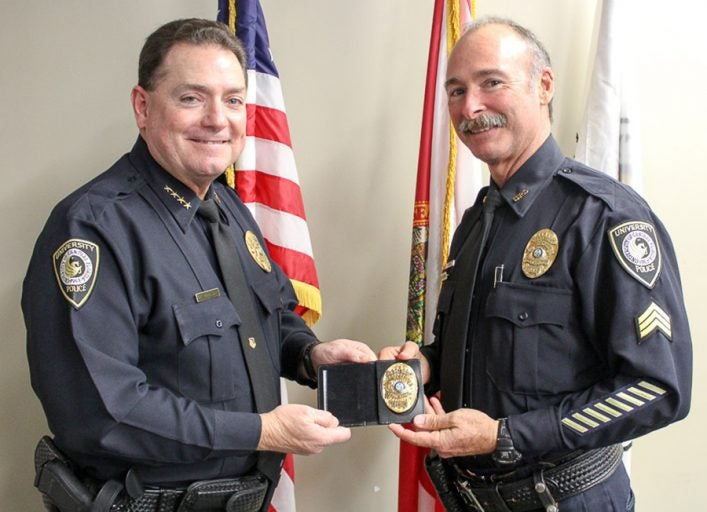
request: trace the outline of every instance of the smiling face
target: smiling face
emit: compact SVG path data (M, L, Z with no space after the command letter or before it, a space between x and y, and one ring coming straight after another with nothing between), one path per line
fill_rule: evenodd
M446 86L450 116L460 139L472 152L475 156L488 164L496 183L500 186L540 147L550 133L548 106L554 90L553 72L547 66L538 73L533 73L533 57L527 43L511 28L500 24L489 24L481 27L461 39L453 51L448 64Z
M153 157L164 169L203 198L211 183L237 159L244 147L246 130L246 84L243 70L233 52L216 45L198 45L179 43L170 49L156 74L155 85L149 91L138 85L133 89L131 98L137 125Z

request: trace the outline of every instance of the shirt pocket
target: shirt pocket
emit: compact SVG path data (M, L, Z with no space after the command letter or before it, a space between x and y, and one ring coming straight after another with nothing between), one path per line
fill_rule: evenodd
M237 375L246 375L241 350L238 342L237 327L242 321L228 297L222 296L199 303L181 304L173 305L173 310L182 344L178 358L178 384L180 393L190 398L201 401L221 401L235 398L243 384L237 381Z
M506 283L500 283L489 295L485 308L485 319L489 327L483 331L489 333L488 339L480 342L488 343L486 365L488 376L500 390L508 392L537 395L552 395L571 390L575 384L575 366L572 361L573 341L568 328L572 311L573 297L570 290Z
M276 279L267 274L263 278L254 280L251 286L256 298L256 304L259 308L258 313L270 357L277 374L279 375L280 371L280 349L281 327L281 318L283 307L281 296L280 287Z

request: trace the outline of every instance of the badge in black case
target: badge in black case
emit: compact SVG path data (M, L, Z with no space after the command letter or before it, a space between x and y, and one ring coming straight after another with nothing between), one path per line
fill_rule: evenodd
M320 366L318 378L318 408L329 411L338 418L341 425L346 427L410 422L413 417L424 412L423 388L419 360L401 361L387 360L367 363L348 363Z

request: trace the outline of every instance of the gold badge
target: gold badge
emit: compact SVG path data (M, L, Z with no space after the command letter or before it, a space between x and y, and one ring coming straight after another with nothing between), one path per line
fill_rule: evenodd
M418 384L416 375L413 369L407 364L399 362L393 364L385 370L381 380L381 397L388 408L395 413L402 414L412 409L416 402L418 394Z
M266 272L270 272L272 268L271 264L259 242L257 236L252 231L248 230L245 234L245 241L248 249L251 255L258 265Z
M559 246L557 235L551 229L545 228L535 233L531 238L525 248L522 261L522 270L525 276L531 279L539 277L548 271L554 262L558 252Z
M60 290L69 303L77 310L83 306L90 296L96 281L99 265L99 247L94 243L79 239L70 239L60 246L54 253L52 258L54 271Z

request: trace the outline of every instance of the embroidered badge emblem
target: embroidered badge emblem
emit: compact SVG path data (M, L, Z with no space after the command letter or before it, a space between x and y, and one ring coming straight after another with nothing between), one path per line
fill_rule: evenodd
M395 363L386 369L382 377L380 393L385 405L392 411L399 414L407 412L415 405L418 394L418 384L416 375L414 371L408 364L402 363Z
M99 266L99 247L94 243L79 239L70 239L60 246L53 254L52 261L55 274L60 290L69 303L77 310L85 304L93 290Z
M615 254L620 263L628 273L646 287L652 289L661 273L662 265L662 258L659 243L655 229L651 224L641 221L629 221L616 226L608 231L608 235Z
M659 306L655 302L651 302L650 306L639 316L635 319L637 331L639 339L639 344L652 333L659 330L668 340L672 341L671 320L669 315Z
M272 268L271 264L266 255L256 236L252 231L248 230L245 234L245 239L246 245L251 255L258 265L266 272L270 272Z
M550 229L546 228L540 230L533 235L528 242L525 248L522 261L522 270L525 276L531 279L539 277L548 271L554 262L558 252L559 247L558 236Z

